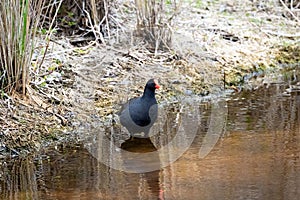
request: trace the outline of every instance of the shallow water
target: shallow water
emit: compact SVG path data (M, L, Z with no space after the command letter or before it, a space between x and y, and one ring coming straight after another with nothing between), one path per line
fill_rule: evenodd
M73 144L56 146L40 154L24 159L17 159L0 163L0 199L173 199L284 199L291 200L300 198L300 94L295 90L291 93L284 93L288 85L280 84L272 84L267 87L252 91L230 96L225 99L219 98L212 100L192 101L185 104L181 102L166 106L157 126L153 127L153 131L159 132L152 141L144 140L129 142L124 152L108 142L103 142L103 134L89 139L84 143L77 145ZM117 127L109 129L111 135L117 134ZM142 158L135 159L135 154L125 152L139 152ZM175 143L168 146L167 150L163 151L164 147L173 141ZM182 149L187 151L178 154ZM112 136L111 140L118 140Z

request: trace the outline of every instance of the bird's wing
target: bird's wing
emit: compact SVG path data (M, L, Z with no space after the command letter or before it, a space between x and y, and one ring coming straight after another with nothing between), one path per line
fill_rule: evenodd
M124 102L121 106L121 108L116 114L120 116L124 110L128 108L131 102L138 98L139 97L134 97L136 98L133 98L129 100L125 103Z

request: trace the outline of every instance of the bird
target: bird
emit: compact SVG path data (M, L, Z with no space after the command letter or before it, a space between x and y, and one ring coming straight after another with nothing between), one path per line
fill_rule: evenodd
M151 128L155 122L157 118L158 112L158 108L157 101L155 97L155 90L160 88L159 84L158 84L157 80L152 78L146 84L142 96L133 98L129 100L126 104L124 104L119 112L119 117L121 125L125 127L128 131L130 135L130 139L133 139L135 137L145 138L149 138L149 132ZM144 133L143 135L140 133Z

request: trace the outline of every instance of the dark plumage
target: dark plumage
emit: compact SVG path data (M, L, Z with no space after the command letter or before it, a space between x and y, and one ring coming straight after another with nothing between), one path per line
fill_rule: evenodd
M157 102L155 96L155 90L160 87L155 79L150 79L145 86L143 96L131 99L123 106L119 114L121 124L128 130L131 136L137 136L136 133L144 133L144 137L149 137L149 133L150 129L153 125L157 118L158 109Z

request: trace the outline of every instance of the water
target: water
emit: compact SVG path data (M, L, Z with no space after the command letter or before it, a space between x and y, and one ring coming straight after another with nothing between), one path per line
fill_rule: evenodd
M281 84L272 84L267 87L252 91L230 96L228 100L215 103L204 101L198 103L188 104L183 108L180 103L169 106L163 117L166 121L159 127L152 127L162 132L152 141L143 141L138 144L129 142L128 150L143 153L155 152L174 139L180 131L179 124L182 124L184 134L178 139L176 144L163 153L152 154L142 160L134 160L131 154L125 154L113 146L108 146L104 143L97 147L95 152L85 144L63 144L30 157L3 162L0 166L0 199L130 199L261 199L288 200L299 199L300 193L300 93L295 89L286 91L287 85ZM187 150L177 160L163 167L158 167L170 160L176 150L185 148L187 144ZM138 170L146 168L151 164L158 169L150 172L136 173L130 173L125 170ZM111 163L118 161L113 167L109 167L98 161L102 155L106 154ZM123 165L123 171L115 169ZM116 158L110 155L116 155L121 157ZM191 116L197 114L200 118ZM111 132L117 131L111 128ZM187 142L191 139L192 143Z

